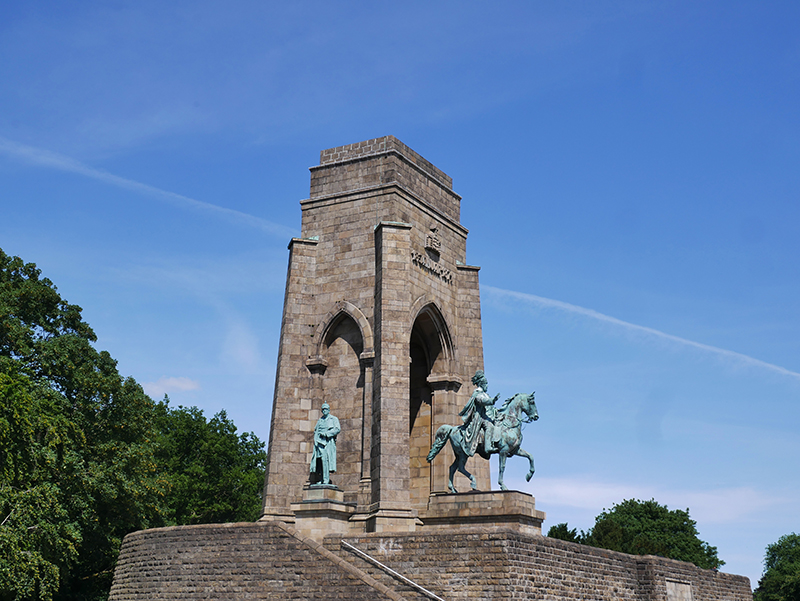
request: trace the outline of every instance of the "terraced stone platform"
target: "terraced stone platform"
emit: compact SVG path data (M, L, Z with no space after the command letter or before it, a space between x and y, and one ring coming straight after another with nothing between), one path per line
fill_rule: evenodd
M505 529L475 528L454 533L364 534L357 536L326 536L323 545L298 535L290 526L276 522L189 526L147 530L129 534L124 541L110 596L110 601L245 599L365 600L382 599L417 601L434 598L483 600L508 599L595 599L645 601L672 601L686 597L698 601L752 601L748 578L700 569L691 564L652 556L633 556ZM428 595L375 564L383 565L435 596ZM349 550L343 541L372 557L372 563Z

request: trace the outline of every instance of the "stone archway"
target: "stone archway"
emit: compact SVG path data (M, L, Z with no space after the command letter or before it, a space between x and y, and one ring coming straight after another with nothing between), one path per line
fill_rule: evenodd
M313 337L312 350L306 361L306 366L311 375L310 385L318 399L316 408L326 401L331 405L332 411L339 419L343 432L337 440L338 474L332 481L345 491L345 501L365 506L369 503L370 487L371 422L373 385L372 376L374 357L372 328L364 313L352 303L340 299L321 321Z
M452 358L452 343L446 323L441 313L434 303L427 303L417 314L411 330L409 353L410 357L409 378L409 443L410 465L410 498L412 506L418 509L426 509L429 495L433 489L431 465L425 459L432 445L436 422L437 401L441 395L437 394L438 382L443 374L447 374Z
M321 400L330 404L331 410L339 419L341 426L341 432L337 438L337 472L332 478L333 482L344 491L346 502L356 502L361 476L361 456L362 410L365 381L364 367L360 359L363 349L363 338L359 326L349 314L341 311L328 326L320 346L320 355L325 365L324 374L321 378Z

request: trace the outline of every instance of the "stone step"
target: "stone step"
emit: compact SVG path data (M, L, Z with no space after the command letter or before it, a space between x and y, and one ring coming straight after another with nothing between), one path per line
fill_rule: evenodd
M325 548L334 553L360 570L365 572L380 583L401 595L410 601L431 601L437 597L442 597L434 591L430 591L436 596L430 596L423 593L417 588L411 585L382 568L367 560L348 547L346 542L339 537L328 536L324 542ZM413 573L404 573L402 565L388 565L381 559L373 557L373 559L396 573L420 586L414 579ZM365 550L356 548L361 552Z

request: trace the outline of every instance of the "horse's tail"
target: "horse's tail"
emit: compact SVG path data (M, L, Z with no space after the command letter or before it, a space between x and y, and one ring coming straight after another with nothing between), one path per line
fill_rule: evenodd
M438 429L436 433L433 445L427 456L427 461L430 462L434 459L446 444L450 437L451 430L453 429L453 426L445 424Z

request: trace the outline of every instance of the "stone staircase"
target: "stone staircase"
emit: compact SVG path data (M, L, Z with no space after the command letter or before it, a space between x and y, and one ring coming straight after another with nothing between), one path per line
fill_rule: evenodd
M377 558L370 555L363 550L337 536L327 536L324 542L324 548L346 561L352 566L368 575L389 589L395 592L407 601L442 601L442 596L434 591L429 590L413 580L413 574L402 572L402 566L389 567Z
M123 543L109 599L115 601L246 599L261 600L327 600L371 601L377 599L390 599L394 601L416 601L416 597L401 594L343 558L325 549L318 543L298 536L293 529L278 522L262 523L218 524L153 529L129 534Z

